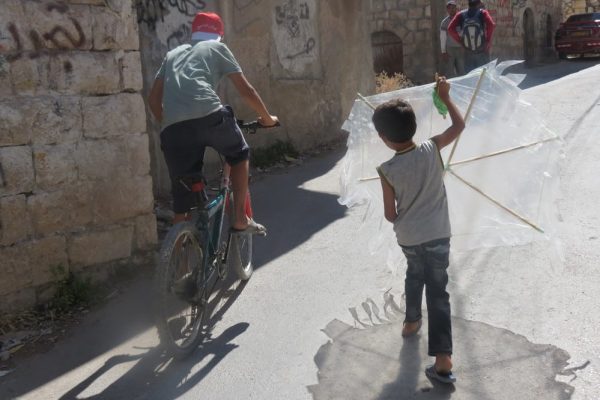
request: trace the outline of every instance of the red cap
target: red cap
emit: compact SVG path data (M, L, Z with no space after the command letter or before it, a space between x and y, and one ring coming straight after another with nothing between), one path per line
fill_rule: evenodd
M224 27L223 23L221 19L218 14L207 12L199 12L195 17L192 24L192 33L197 32L202 32L215 34L220 36L224 36Z

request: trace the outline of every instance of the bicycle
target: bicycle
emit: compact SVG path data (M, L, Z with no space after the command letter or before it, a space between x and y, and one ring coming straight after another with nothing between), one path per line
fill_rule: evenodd
M155 273L157 319L156 323L161 344L176 358L182 358L190 354L200 343L203 337L202 332L206 318L209 301L217 282L226 278L231 267L242 281L249 280L253 272L252 254L253 246L253 235L223 229L228 210L233 216L233 198L229 183L229 167L221 157L222 167L219 188L208 188L206 179L201 173L178 178L186 188L196 194L197 204L190 212L190 220L176 224L168 232L161 247ZM238 120L238 124L245 134L254 134L260 128L265 128L256 121L248 123ZM248 216L253 217L249 194L246 199L246 212Z

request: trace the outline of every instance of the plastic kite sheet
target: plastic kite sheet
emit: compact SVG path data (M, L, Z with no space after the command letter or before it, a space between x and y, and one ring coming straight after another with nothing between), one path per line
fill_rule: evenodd
M448 198L452 235L452 248L461 251L485 247L522 245L535 241L552 239L557 225L555 202L558 186L558 165L561 154L562 140L545 126L543 117L534 107L520 99L521 90L517 87L525 75L501 75L506 68L520 62L513 61L497 64L495 61L462 77L451 79L451 97L464 116L471 107L465 128L458 141L444 148L441 153L445 168L444 182ZM343 129L349 132L348 149L343 161L340 203L349 207L356 207L364 212L363 221L376 233L370 236L369 248L373 252L390 251L397 246L392 226L384 218L381 186L375 168L393 156L393 151L386 147L377 134L371 121L373 107L394 98L402 98L411 104L416 114L418 126L414 141L420 142L445 130L451 123L449 117L445 120L433 105L432 93L434 85L430 84L357 99ZM480 79L479 91L474 95Z

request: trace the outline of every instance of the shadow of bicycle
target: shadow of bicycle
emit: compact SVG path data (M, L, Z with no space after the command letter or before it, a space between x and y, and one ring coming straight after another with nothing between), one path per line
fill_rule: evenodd
M244 290L246 282L237 281L230 275L227 280L217 283L215 293L208 304L210 317L204 327L205 337L197 349L188 357L182 360L175 360L159 346L150 349L140 354L123 354L110 357L102 366L62 396L61 400L76 399L97 399L130 398L134 387L137 398L149 398L172 399L180 397L204 379L227 355L238 347L233 341L245 332L250 325L246 322L241 322L229 327L217 336L213 336L213 328ZM97 388L112 369L127 368L127 364L133 364L126 373L120 374L118 379L102 389Z

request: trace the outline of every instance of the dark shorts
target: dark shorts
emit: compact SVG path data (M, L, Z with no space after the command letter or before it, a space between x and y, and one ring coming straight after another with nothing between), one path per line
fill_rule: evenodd
M160 133L161 148L163 152L171 180L173 200L174 204L173 208L175 213L185 213L195 206L195 195L179 182L179 177L197 174L202 172L204 154L207 146L211 147L224 156L230 166L249 159L249 148L237 123L232 109L227 106L211 114L201 118L179 122L168 126Z

